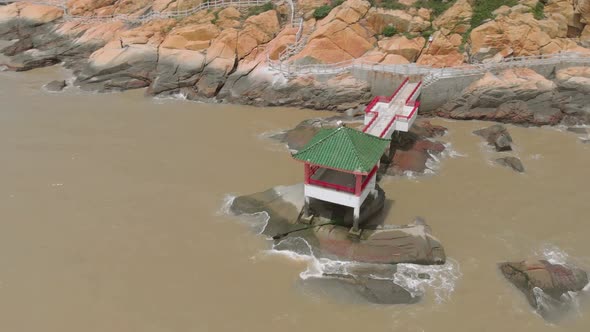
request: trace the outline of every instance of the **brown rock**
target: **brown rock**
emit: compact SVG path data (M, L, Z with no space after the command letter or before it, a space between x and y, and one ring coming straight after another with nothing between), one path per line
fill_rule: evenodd
M212 40L216 38L220 33L219 29L213 23L206 23L202 24L190 25L175 29L170 33L166 37L162 43L161 47L166 48L175 49L198 50L202 50L208 48L211 44Z
M443 28L447 30L451 33L457 33L462 34L467 32L470 27L470 22L473 12L471 5L469 0L459 0L454 4L446 11L436 19L435 19L433 23L436 28L439 29Z
M478 119L502 122L517 123L537 125L556 124L562 119L563 113L555 106L553 101L556 91L556 84L531 70L523 68L506 70L497 75L486 73L483 78L475 82L463 91L461 96L449 102L435 112L439 115L459 119Z
M46 23L51 22L63 16L63 10L59 8L51 6L37 5L31 4L27 4L22 7L20 13L20 17L30 20L34 22L42 24Z
M418 55L421 51L425 44L425 39L422 37L418 37L413 39L409 39L404 36L395 36L390 38L386 38L378 42L379 48L383 51L389 54L396 54L402 56L411 62L415 61Z
M544 260L532 260L534 261L511 262L499 264L499 268L504 276L521 291L524 293L531 306L537 310L545 319L553 320L561 314L559 311L569 306L569 292L580 292L588 283L588 277L586 272L578 268L561 264L554 264Z
M375 41L371 31L365 28L354 20L360 20L366 13L370 5L367 1L361 0L349 0L333 10L327 17L318 22L318 28L310 35L308 43L302 51L291 59L296 60L310 58L322 62L329 63L342 61L360 57L373 48Z
M459 47L462 43L462 37L458 34L445 35L437 31L433 36L433 40L432 43L428 44L420 57L417 61L418 64L436 67L448 67L460 65L464 63L464 55L459 51Z
M564 69L558 70L556 74L556 82L559 87L565 89L571 90L575 90L581 92L585 94L590 94L590 67L572 67Z
M586 24L590 24L590 1L588 0L574 0L575 12L580 14L581 16L580 20L581 22Z
M412 22L413 16L402 10L392 10L380 8L371 8L367 15L367 23L369 27L373 30L375 34L380 34L386 26L391 26L395 27L398 32L409 32L410 24Z

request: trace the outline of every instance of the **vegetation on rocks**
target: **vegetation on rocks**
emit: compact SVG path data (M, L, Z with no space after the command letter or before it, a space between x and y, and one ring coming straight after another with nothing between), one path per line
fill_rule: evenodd
M250 7L248 10L248 15L246 16L252 16L257 15L270 10L273 10L275 7L273 3L269 1L269 2L266 3L260 6Z
M336 7L340 5L345 1L343 0L332 0L330 4L324 5L319 7L315 9L313 15L315 19L321 19L325 17Z
M541 1L538 1L536 5L533 9L533 14L535 18L535 19L540 20L545 18L544 11L545 4Z
M313 15L315 19L320 19L325 18L330 12L334 8L328 5L324 5L315 9Z
M504 5L511 7L518 4L518 0L475 0L473 4L473 15L471 21L471 27L474 28L479 26L485 21L489 19L493 18L493 12L500 7Z
M407 6L401 3L397 0L384 0L377 2L373 0L372 0L368 2L370 2L372 6L376 7L389 9L396 10L403 10L407 9Z
M454 4L457 0L442 1L444 0L418 0L412 5L416 8L424 8L431 9L434 16L438 16L444 12ZM481 0L486 1L488 0ZM489 0L492 1L494 0Z
M398 33L396 29L394 26L388 25L383 30L382 35L386 37L390 37Z

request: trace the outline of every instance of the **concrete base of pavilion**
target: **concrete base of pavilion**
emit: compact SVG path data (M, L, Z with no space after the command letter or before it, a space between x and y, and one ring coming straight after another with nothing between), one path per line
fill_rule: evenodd
M385 218L383 208L386 202L385 193L377 186L378 194L367 199L362 209L361 222L362 233L357 237L351 237L349 231L352 224L352 209L313 199L310 206L315 216L310 225L300 222L301 213L303 208L303 184L289 186L280 186L258 193L236 197L230 207L230 211L237 215L267 214L267 221L261 233L270 237L291 231L300 230L289 234L286 238L302 238L311 246L314 255L320 258L385 264L410 263L427 265L444 264L446 257L442 245L431 233L430 227L421 220L402 226L386 225L381 224Z

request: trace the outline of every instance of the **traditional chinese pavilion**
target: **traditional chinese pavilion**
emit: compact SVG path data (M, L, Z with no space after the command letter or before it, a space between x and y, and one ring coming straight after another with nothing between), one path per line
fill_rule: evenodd
M323 129L302 149L292 156L296 159L305 163L305 213L309 215L309 204L311 198L354 208L354 222L350 233L360 234L359 228L360 210L363 203L370 193L376 193L376 174L379 167L380 158L388 147L390 140L383 137L391 137L394 131L408 131L411 127L416 118L420 104L417 100L421 92L422 82L410 83L407 77L390 97L377 96L366 108L365 125L362 132L342 125L334 129Z
M305 199L306 213L308 210L310 197L316 199L354 208L354 224L351 232L359 232L359 226L360 208L370 193L376 194L376 175L381 157L389 144L390 140L381 138L341 125L340 127L331 129L321 129L306 146L293 155L294 159L301 161L305 164Z

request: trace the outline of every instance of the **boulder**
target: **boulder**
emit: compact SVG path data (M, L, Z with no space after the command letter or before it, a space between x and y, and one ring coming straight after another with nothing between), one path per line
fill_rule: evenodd
M511 144L512 142L512 138L508 131L502 124L497 124L490 127L483 129L477 130L473 132L474 134L485 138L489 145L495 147L496 151L508 151L512 150Z
M396 284L390 278L379 278L370 273L360 275L356 275L347 273L325 273L320 277L312 277L301 281L302 286L315 295L319 294L326 295L340 299L354 300L359 297L370 303L391 305L396 304L412 304L418 302L420 298L412 294L404 288Z
M413 16L406 12L402 10L393 10L381 8L371 8L367 15L367 24L370 29L372 29L375 34L381 34L383 30L386 26L393 26L399 32L409 32L411 23L413 19Z
M425 44L425 39L421 37L410 39L404 36L396 36L389 38L385 38L379 41L378 43L380 50L388 54L393 54L402 56L410 62L414 62L417 58Z
M459 0L441 15L434 20L433 24L435 28L440 29L453 33L464 34L470 29L470 22L473 14L473 10L471 4L471 0Z
M524 167L520 159L519 159L515 157L503 157L495 160L496 163L503 166L511 168L516 171L522 173L525 171Z
M409 132L401 132L392 138L390 153L393 155L385 156L382 160L381 171L386 174L399 176L404 175L408 172L415 174L422 174L429 170L428 161L433 160L433 155L438 155L445 150L445 146L440 142L433 140L436 137L441 136L446 132L446 128L440 126L436 126L427 121L420 120L415 122Z
M291 231L296 231L275 240L280 243L291 238L303 238L311 246L313 255L319 258L323 258L379 264L413 263L427 265L444 263L447 258L439 241L431 235L430 227L420 220L404 226L374 226L377 220L373 218L382 208L383 198L367 201L360 211L373 209L371 205L377 203L375 210L364 218L362 225L363 230L359 238L351 238L349 234L350 226L341 224L342 217L332 204L314 200L312 207L315 217L311 225L298 223L298 216L303 207L303 185L281 186L258 193L236 197L230 205L230 211L236 215L250 215L263 213L267 216L261 233L272 237ZM278 250L292 250L288 244L274 246ZM380 195L384 195L382 190L378 189Z
M578 268L562 264L557 264L551 263L545 260L531 260L533 261L509 262L499 264L500 270L505 277L522 292L524 293L529 303L541 315L545 318L551 320L556 319L564 309L568 309L572 303L570 292L580 292L588 283L588 277L586 272Z
M418 64L436 67L449 67L462 65L465 61L465 57L459 49L460 45L463 43L461 34L453 34L445 35L439 31L432 34L432 42L427 44L424 50L417 61Z
M304 59L311 59L316 62L331 63L339 62L361 57L365 53L373 48L376 40L373 32L363 26L360 22L368 11L370 6L369 2L362 0L348 0L339 6L333 9L328 16L318 22L316 30L309 37L308 42L301 52L290 59L296 61L300 61Z
M580 21L581 23L590 24L590 1L588 0L576 0L574 1L575 13L580 13Z
M506 69L498 74L487 73L480 79L469 86L457 97L435 111L436 115L458 119L475 119L532 125L541 125L556 124L560 122L564 115L559 105L566 103L556 100L557 84L529 69L523 68Z
M44 87L47 91L54 92L59 92L63 90L67 85L65 80L55 80L46 84Z

